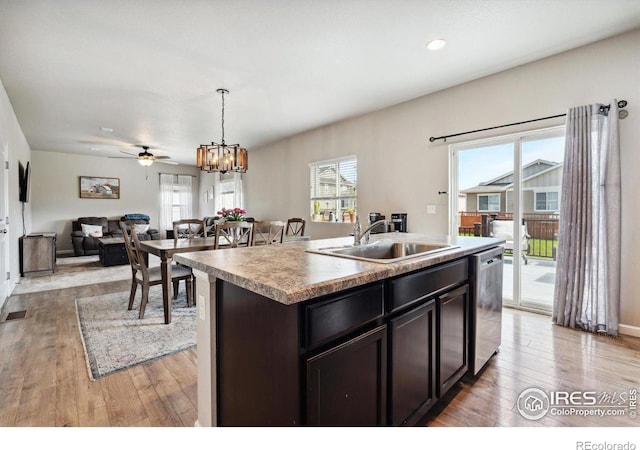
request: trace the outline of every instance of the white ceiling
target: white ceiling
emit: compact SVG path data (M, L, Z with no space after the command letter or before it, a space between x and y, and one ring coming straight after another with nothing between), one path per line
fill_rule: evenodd
M640 27L640 0L629 0L181 0L0 0L0 76L31 149L116 157L133 144L151 145L156 155L168 155L181 163L195 165L195 147L221 138L221 98L215 89L223 87L231 91L225 98L225 142L238 143L250 149L296 133L359 114L379 109ZM424 44L442 36L449 44L438 52L427 51ZM112 133L101 131L101 126L114 129Z

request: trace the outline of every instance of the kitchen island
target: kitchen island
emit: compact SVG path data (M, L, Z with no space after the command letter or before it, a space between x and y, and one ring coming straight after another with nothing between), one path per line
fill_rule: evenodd
M363 425L412 425L468 371L469 314L471 271L469 256L497 246L505 241L494 238L456 237L452 238L406 233L377 234L372 240L392 239L398 241L453 244L458 247L428 255L386 264L313 253L306 250L350 245L354 238L339 238L266 246L186 253L175 256L176 261L194 268L197 289L198 426Z

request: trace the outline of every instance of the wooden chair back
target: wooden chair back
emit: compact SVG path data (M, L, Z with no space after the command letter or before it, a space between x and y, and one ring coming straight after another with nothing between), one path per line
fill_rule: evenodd
M185 238L190 239L198 237L207 237L207 231L205 225L205 221L198 219L182 219L184 220L173 221L173 231L174 241L177 241L178 239Z
M138 271L142 273L143 280L148 280L149 278L148 268L145 262L144 253L141 249L140 242L134 227L129 227L127 223L121 221L120 224L127 253L132 270L133 276L135 278Z
M252 239L253 223L246 222L228 222L220 223L215 225L215 249L233 247L247 247L252 245Z
M304 236L305 227L306 221L301 218L291 218L287 220L286 229L286 236Z
M253 223L252 242L252 246L261 245L268 245L272 244L283 243L285 223L281 221L257 221Z

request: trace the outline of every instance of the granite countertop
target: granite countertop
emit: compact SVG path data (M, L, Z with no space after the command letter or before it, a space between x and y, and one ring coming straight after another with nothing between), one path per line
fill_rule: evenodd
M174 260L215 277L229 282L284 304L292 304L428 267L485 250L506 242L501 238L457 237L449 239L445 236L428 235L411 233L382 233L371 236L370 242L384 239L436 243L450 243L460 247L425 256L412 258L397 262L385 264L312 253L304 250L348 245L353 243L353 237L348 237L307 241L255 247L213 250L175 254Z

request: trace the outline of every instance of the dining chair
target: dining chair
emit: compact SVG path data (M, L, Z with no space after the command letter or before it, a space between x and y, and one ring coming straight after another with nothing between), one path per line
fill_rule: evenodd
M138 285L142 285L142 297L140 306L139 319L144 318L145 309L148 301L149 287L162 284L162 277L160 267L147 267L144 253L141 249L139 239L134 227L129 230L125 222L120 222L120 227L122 231L124 240L132 271L132 282L130 296L128 306L128 310L132 310L135 297ZM191 269L183 266L173 266L171 271L173 288L173 299L177 298L179 281L184 280L186 285L187 306L193 306L193 296L192 281L193 277Z
M285 235L290 236L304 236L305 227L306 221L301 218L291 218L287 220Z
M205 225L205 221L200 219L182 219L184 220L173 221L173 231L174 241L183 238L187 238L189 239L199 237L207 237L207 231Z
M257 221L253 223L252 240L252 246L263 245L268 245L272 244L283 243L285 223L281 221Z
M253 223L243 221L241 222L227 222L216 224L215 229L215 242L214 247L215 249L224 248L247 247L252 245L252 239Z

